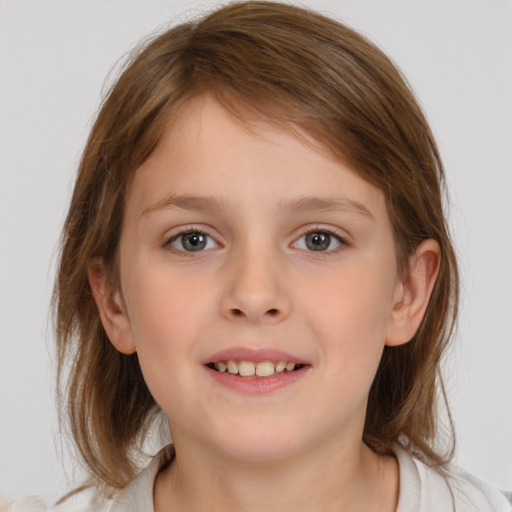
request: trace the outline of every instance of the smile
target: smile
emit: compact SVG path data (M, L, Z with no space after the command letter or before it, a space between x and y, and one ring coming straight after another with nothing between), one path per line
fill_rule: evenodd
M227 372L232 375L239 375L242 377L265 378L278 374L296 371L302 368L304 365L293 362L279 361L267 361L255 362L243 360L239 361L231 360L226 360L213 363L209 363L208 367L218 372L223 373Z
M312 367L311 362L297 355L270 348L232 347L212 355L207 359L203 361L203 367L212 379L224 388L228 388L233 391L245 395L267 395L276 392L280 389L289 387L309 374Z

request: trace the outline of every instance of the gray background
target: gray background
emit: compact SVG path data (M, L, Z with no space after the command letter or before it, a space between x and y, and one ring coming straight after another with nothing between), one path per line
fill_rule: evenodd
M0 497L7 499L35 493L50 501L69 488L74 466L61 445L54 403L54 378L52 334L48 313L59 232L67 208L73 175L109 70L133 44L157 28L212 7L217 2L162 0L0 0ZM408 77L426 111L441 149L448 172L452 198L450 217L463 273L463 300L459 332L446 369L448 389L458 435L457 464L499 486L512 489L512 200L512 0L309 0L302 3L332 15L359 29L391 55Z

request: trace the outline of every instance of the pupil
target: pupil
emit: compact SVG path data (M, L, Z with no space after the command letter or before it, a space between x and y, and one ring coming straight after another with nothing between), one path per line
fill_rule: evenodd
M330 244L330 235L327 233L316 232L314 233L310 233L306 235L306 244L308 248L314 251L322 251L328 248Z
M190 233L183 235L182 244L185 249L189 251L197 251L203 249L206 245L206 238L204 234L200 233Z

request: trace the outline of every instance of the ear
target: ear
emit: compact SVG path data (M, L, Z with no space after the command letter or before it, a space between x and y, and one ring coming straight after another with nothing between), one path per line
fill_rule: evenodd
M395 291L394 304L387 332L386 345L393 346L404 344L411 340L417 331L425 314L439 270L441 255L439 245L434 239L427 239L419 245L409 261L409 270L407 275L398 283Z
M96 303L103 326L111 342L117 350L125 354L131 354L135 352L136 348L133 337L131 327L122 296L121 290L118 288L114 290L112 282L111 273L103 261L99 259L95 259L90 264L88 268L88 277L93 296Z

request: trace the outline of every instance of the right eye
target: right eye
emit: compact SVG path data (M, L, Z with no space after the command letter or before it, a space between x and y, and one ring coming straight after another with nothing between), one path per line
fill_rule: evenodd
M168 241L168 245L179 251L192 252L198 252L218 247L219 245L211 236L199 231L188 231L190 232L180 233L174 236Z

